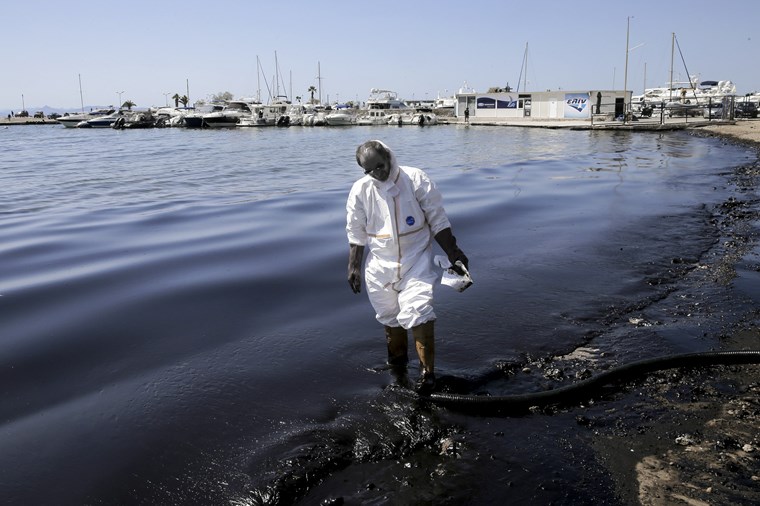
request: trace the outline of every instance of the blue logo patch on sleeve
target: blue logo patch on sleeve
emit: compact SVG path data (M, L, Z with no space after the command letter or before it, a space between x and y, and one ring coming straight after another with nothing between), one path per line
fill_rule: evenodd
M415 220L413 216L408 216L406 219L406 221L407 225L411 226L415 224Z

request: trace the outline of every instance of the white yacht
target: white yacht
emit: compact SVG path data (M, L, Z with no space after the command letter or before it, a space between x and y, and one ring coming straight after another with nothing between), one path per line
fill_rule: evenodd
M436 114L432 112L428 111L418 111L410 117L410 124L415 125L421 126L425 126L436 125L438 122L438 118Z
M456 96L442 97L439 91L434 102L433 109L440 110L451 110L455 109L457 102Z
M388 124L391 117L394 113L402 113L411 112L412 110L404 101L399 99L395 91L373 88L366 102L366 107L354 122L358 125L383 125Z
M213 112L203 115L203 125L212 128L227 128L236 127L238 123L241 119L250 118L254 114L253 108L256 104L241 100L234 100L228 102L221 111Z
M252 106L252 114L249 116L241 117L237 126L242 127L284 126L289 126L290 119L287 113L290 106L288 102L280 102L267 105L256 104Z
M331 112L325 116L325 121L328 126L342 126L353 125L355 120L354 115L346 108L340 108Z
M90 119L82 121L75 126L79 128L111 128L116 121L123 115L123 111L119 110L105 115L99 115Z
M374 88L370 90L370 95L366 102L367 108L369 110L375 109L386 110L391 109L395 110L400 109L409 109L408 105L402 100L398 99L397 93L393 91Z
M161 107L156 109L153 114L156 118L157 125L173 127L184 125L184 120L186 116L195 112L194 107L187 107L184 106L180 107Z
M357 117L355 124L365 126L380 125L384 125L388 124L389 119L391 115L387 115L385 110L379 109L370 109L363 114Z
M75 128L81 123L95 118L99 118L113 114L116 110L108 108L109 109L97 109L88 113L74 114L66 114L56 119L57 122L62 124L68 128Z
M326 119L325 121L326 114L324 106L320 105L313 105L304 112L302 116L302 126L322 126L326 125Z
M213 112L219 112L224 109L224 105L217 103L210 103L193 110L193 112L189 112L182 117L182 121L176 126L183 126L189 128L204 128L205 126L203 118L206 115Z
M689 81L675 81L665 86L660 87L646 88L643 94L631 96L631 102L634 109L639 109L645 105L659 107L664 104L681 103L687 105L698 105L702 106L721 101L725 96L732 96L736 94L736 85L730 80L718 81L700 81L697 76L691 76Z

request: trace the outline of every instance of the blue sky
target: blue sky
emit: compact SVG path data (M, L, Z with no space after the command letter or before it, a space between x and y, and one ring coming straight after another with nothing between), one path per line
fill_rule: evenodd
M275 75L275 51L280 70L280 94L308 97L308 86L317 86L318 64L321 72L323 101L366 100L371 87L395 90L404 99L428 99L452 94L465 83L480 92L492 86L518 85L527 43L527 84L520 78L520 88L532 91L555 90L622 89L625 80L626 30L630 23L627 87L637 93L648 87L663 85L669 80L672 32L676 36L688 73L706 80L733 80L740 94L760 90L760 67L755 60L760 51L760 3L755 0L693 0L686 2L595 0L535 0L515 2L504 0L391 0L367 2L360 0L265 1L223 0L206 1L186 0L0 0L3 49L0 53L0 110L19 110L23 102L29 111L45 105L58 108L80 108L79 75L81 79L85 105L107 105L130 99L140 107L164 104L173 93L185 94L188 82L191 101L229 90L235 97L255 96L259 87L265 102ZM675 52L674 81L688 76L677 47ZM257 54L263 71L257 72Z

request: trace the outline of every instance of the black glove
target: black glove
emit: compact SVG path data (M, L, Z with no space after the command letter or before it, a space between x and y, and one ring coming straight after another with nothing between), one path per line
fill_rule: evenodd
M348 282L354 294L357 294L361 292L362 273L362 262L364 254L364 246L350 244L348 268Z
M457 261L461 261L465 268L469 270L468 259L467 257L457 245L456 240L452 233L451 228L445 228L435 235L435 239L447 256L452 265L452 269L462 276L464 273L456 264Z

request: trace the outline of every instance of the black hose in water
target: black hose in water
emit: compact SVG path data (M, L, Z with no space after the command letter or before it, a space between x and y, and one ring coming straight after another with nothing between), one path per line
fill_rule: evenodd
M603 386L624 380L630 380L651 372L673 368L721 365L752 364L760 363L760 350L707 352L664 356L630 363L615 368L588 379L564 387L540 392L500 396L474 395L435 392L421 398L436 404L454 409L481 413L520 414L533 407L541 408L552 405L568 405L588 399Z

